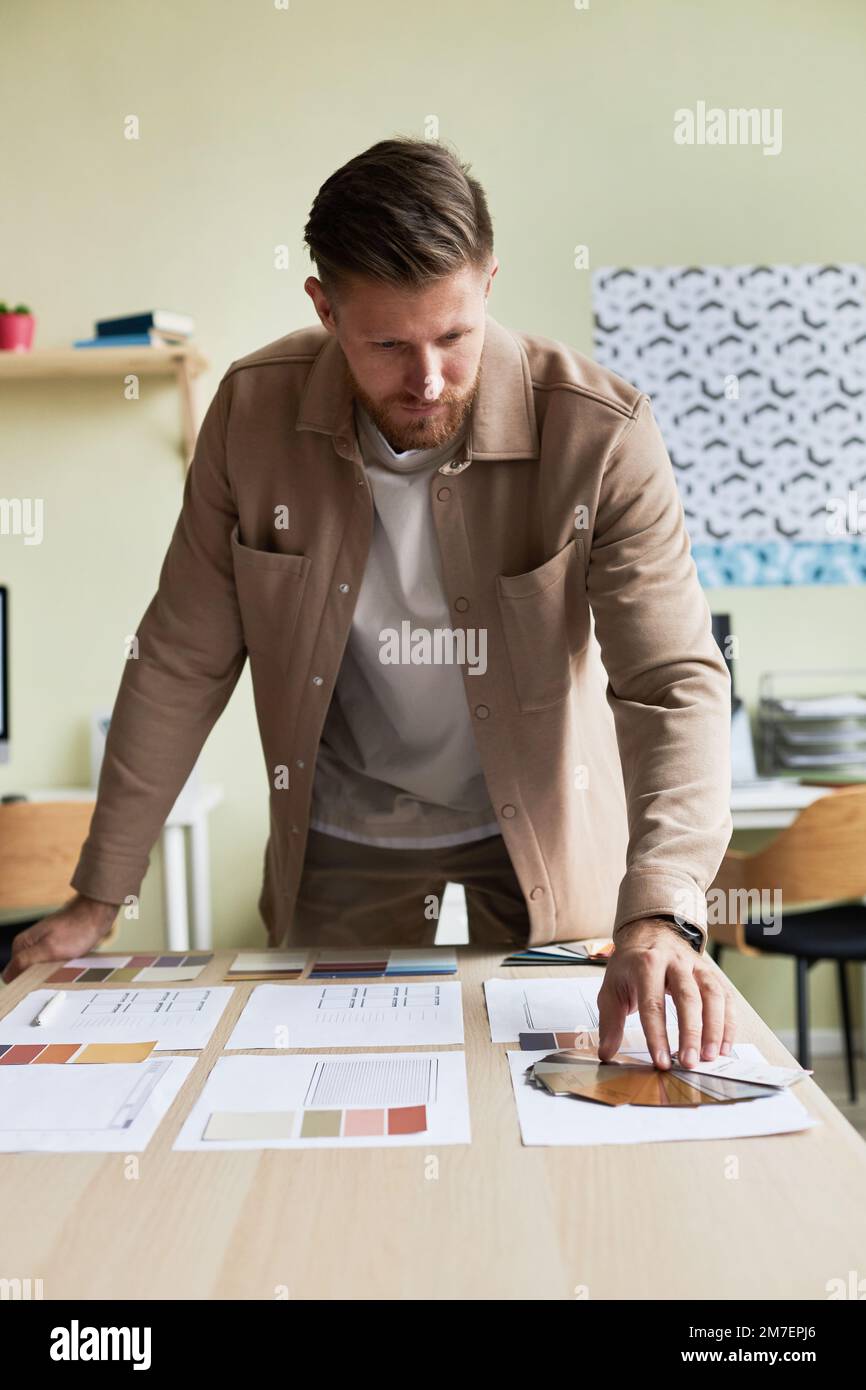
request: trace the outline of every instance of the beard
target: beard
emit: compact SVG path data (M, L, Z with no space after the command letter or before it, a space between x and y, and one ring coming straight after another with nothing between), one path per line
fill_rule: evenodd
M445 445L461 432L469 416L480 383L481 365L480 360L472 385L463 392L445 388L438 399L441 408L429 416L411 417L399 409L400 396L383 403L374 399L360 386L347 363L346 371L350 387L355 398L396 453L417 449L437 448Z

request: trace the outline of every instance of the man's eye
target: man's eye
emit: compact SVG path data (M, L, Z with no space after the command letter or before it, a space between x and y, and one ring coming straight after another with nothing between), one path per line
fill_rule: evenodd
M386 350L393 348L397 344L392 340L388 340L388 341L376 343L375 346Z

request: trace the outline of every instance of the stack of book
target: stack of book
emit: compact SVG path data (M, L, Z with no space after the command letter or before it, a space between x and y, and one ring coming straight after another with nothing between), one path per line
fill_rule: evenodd
M194 321L190 316L165 310L154 310L99 321L95 322L95 337L73 341L74 348L149 346L165 348L190 341L194 331Z

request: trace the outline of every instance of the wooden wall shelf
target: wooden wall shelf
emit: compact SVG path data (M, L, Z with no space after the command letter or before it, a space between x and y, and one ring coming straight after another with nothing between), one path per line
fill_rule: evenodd
M174 377L180 397L185 471L192 457L199 424L193 383L209 366L208 360L195 344L186 344L175 347L132 347L75 349L67 347L41 349L24 352L0 351L0 381L93 377L123 377L129 375Z

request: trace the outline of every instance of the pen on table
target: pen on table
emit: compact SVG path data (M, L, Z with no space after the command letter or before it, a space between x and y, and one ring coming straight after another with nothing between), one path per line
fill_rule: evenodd
M64 995L64 991L57 991L43 1007L32 1021L32 1026L43 1026L52 1022L59 1011Z

